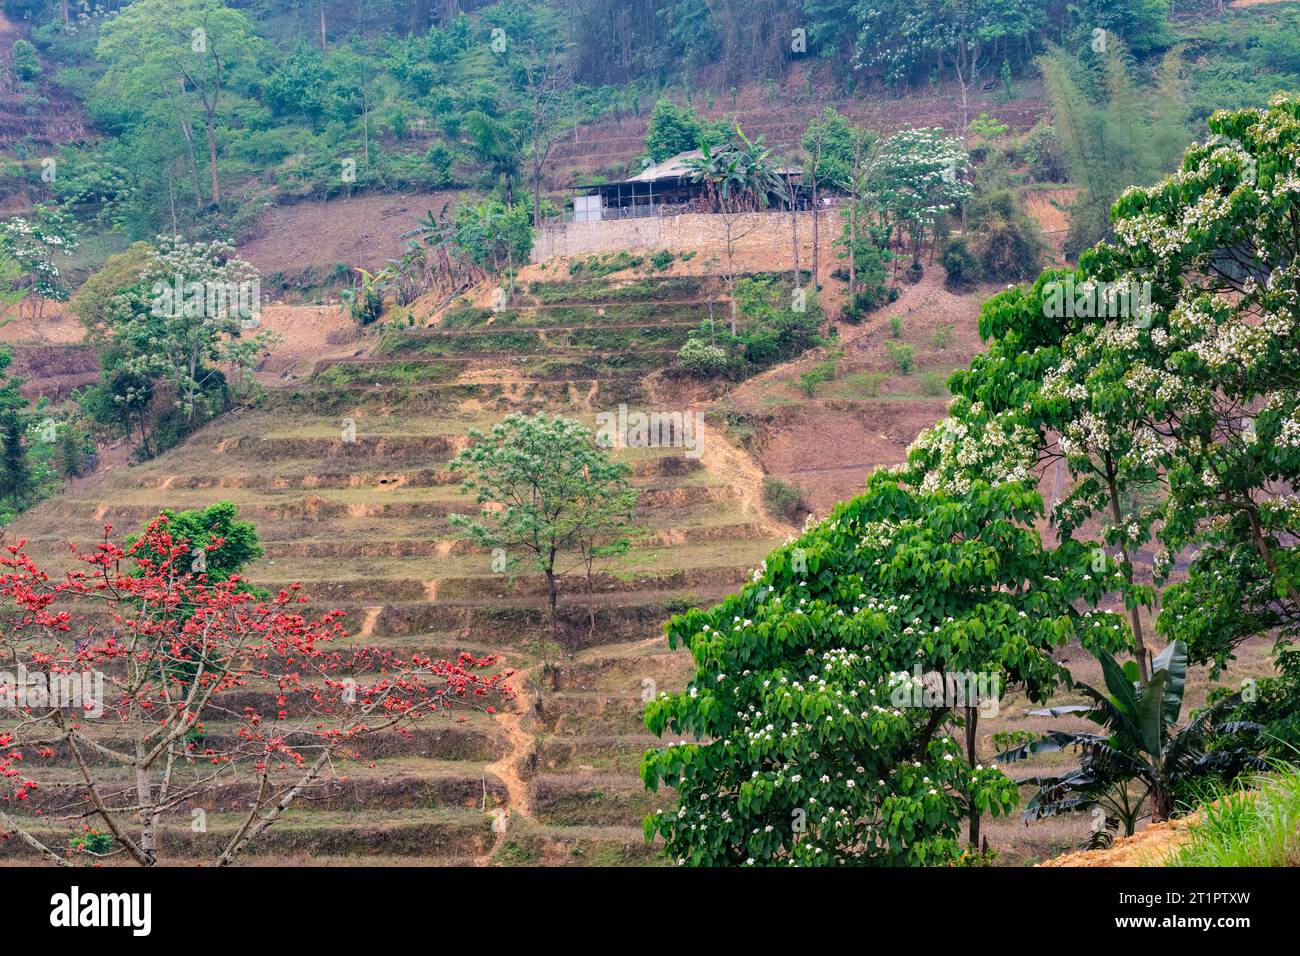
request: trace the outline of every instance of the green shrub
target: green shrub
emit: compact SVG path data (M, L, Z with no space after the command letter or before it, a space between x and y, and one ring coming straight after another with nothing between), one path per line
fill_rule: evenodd
M914 368L914 347L908 343L902 342L887 342L887 346L896 367L901 374L910 375Z
M426 151L425 162L429 168L429 182L436 188L444 188L453 184L453 173L452 169L454 158L450 150L442 144L435 144Z
M1052 127L1040 122L1025 136L1020 149L1020 158L1028 168L1029 178L1035 183L1062 183L1068 179L1060 144Z
M937 326L930 339L932 347L938 350L945 349L950 344L955 327L954 323L942 323Z
M802 490L795 484L784 482L772 476L765 476L762 483L761 492L763 502L770 514L792 523L798 523L810 510L806 504Z
M844 311L845 320L854 323L860 322L867 314L897 297L897 290L889 285L889 264L894 256L887 250L883 250L866 236L859 236L855 249L854 266L856 293L846 305ZM834 275L843 281L848 280L848 270L846 265L835 270ZM847 259L847 231L840 243L846 248L838 254L841 259Z
M958 236L949 239L944 245L940 254L940 262L947 274L946 284L953 289L962 290L980 281L982 274L978 257L969 249L966 237Z
M837 372L837 359L829 358L815 364L812 368L801 375L797 385L808 397L814 397L817 385L834 380Z
M75 853L80 852L101 856L106 854L112 849L116 842L115 838L110 834L93 827L87 827L84 833L69 840L69 846Z
M946 389L946 377L940 372L931 370L921 373L920 382L922 393L933 398L942 395Z
M894 338L898 338L902 335L903 321L900 315L895 314L890 316L888 320L891 334Z
M12 68L14 73L21 82L33 82L41 76L43 71L34 45L26 40L20 38L14 41L12 48Z
M702 338L690 338L680 349L677 356L678 365L691 374L703 378L709 378L721 375L727 371L729 364L727 352L721 347Z
M662 271L666 269L675 261L676 257L673 253L667 250L658 250L649 256L649 265L655 271Z
M736 283L735 298L740 320L737 338L743 349L744 358L751 366L760 369L794 358L822 342L819 332L822 313L816 294L809 290L801 311L793 307L792 285L787 277L746 277Z
M644 262L643 258L624 251L614 253L594 256L569 262L568 272L572 277L599 278L616 272L638 267Z
M976 197L968 207L970 249L979 262L980 277L988 281L1017 282L1032 279L1038 275L1045 246L1036 223L1024 211L1017 195L1008 188Z
M1167 860L1167 865L1179 867L1294 867L1300 865L1300 769L1289 763L1279 763L1277 772L1247 781L1249 788L1236 790L1200 807L1200 817L1188 830L1184 844Z

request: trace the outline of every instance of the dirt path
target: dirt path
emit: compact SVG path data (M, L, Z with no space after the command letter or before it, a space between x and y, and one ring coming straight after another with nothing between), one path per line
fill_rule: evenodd
M495 723L504 732L507 742L506 751L500 758L484 766L484 774L492 774L503 782L507 790L507 805L492 812L495 838L490 851L474 860L476 866L488 866L496 853L508 838L511 816L531 817L532 811L528 786L520 772L520 765L532 751L537 738L524 727L524 722L533 705L532 698L527 688L528 681L539 665L518 671L512 678L512 686L515 691L515 706L510 712L497 712Z

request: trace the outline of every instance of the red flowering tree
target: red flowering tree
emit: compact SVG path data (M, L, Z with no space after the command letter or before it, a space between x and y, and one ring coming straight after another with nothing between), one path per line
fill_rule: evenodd
M307 600L296 585L271 597L250 591L236 575L217 581L198 571L188 540L173 538L162 514L126 549L110 540L111 526L93 552L75 554L75 569L58 576L40 568L23 552L25 541L6 547L0 561L0 796L0 830L52 863L123 854L142 866L155 863L165 815L184 813L186 822L225 788L234 788L242 809L237 827L217 841L216 864L228 865L345 757L355 758L361 737L387 732L407 733L418 720L472 707L491 713L494 705L513 696L505 673L490 672L497 659L463 654L454 662L338 643L345 635L339 610L314 618L301 613ZM223 544L213 537L208 552Z

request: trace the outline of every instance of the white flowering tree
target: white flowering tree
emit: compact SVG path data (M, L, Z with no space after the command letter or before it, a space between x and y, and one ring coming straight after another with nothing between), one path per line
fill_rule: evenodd
M1265 109L1219 112L1209 119L1210 138L1188 150L1180 171L1149 188L1129 190L1114 206L1116 244L1099 246L1084 263L1100 280L1122 275L1144 275L1166 294L1137 340L1113 351L1116 364L1125 368L1123 384L1143 397L1145 424L1163 437L1162 467L1168 477L1168 498L1160 534L1169 553L1199 548L1186 579L1168 588L1158 626L1167 636L1187 640L1193 660L1225 664L1240 640L1272 629L1278 638L1276 661L1296 703L1300 664L1290 644L1300 623L1300 501L1293 492L1300 484L1300 232L1300 99L1281 95Z
M1052 487L1049 516L1060 538L1072 538L1085 527L1096 532L1124 573L1123 595L1135 641L1135 656L1143 679L1150 671L1141 607L1153 604L1154 592L1147 573L1138 573L1138 553L1150 540L1161 513L1161 477L1158 460L1168 441L1145 421L1144 397L1123 383L1124 368L1112 361L1117 348L1136 347L1150 318L1150 303L1136 294L1139 282L1131 276L1106 286L1078 270L1046 271L1031 287L1010 288L988 300L981 313L980 331L990 347L951 380L955 398L944 427L917 439L912 460L926 469L925 488L960 488L977 474L993 480L1031 480L1043 476ZM1062 289L1081 306L1060 309ZM1099 570L1106 557L1100 552L1095 556ZM1128 305L1143 301L1140 315Z
M58 259L70 257L78 244L72 218L51 206L36 206L31 217L12 217L0 223L0 251L10 264L0 276L5 288L0 291L0 303L12 293L18 293L31 304L31 318L42 319L45 301L66 302L70 296L70 289L64 281L58 265Z
M163 379L175 387L176 403L188 424L197 413L216 412L207 396L222 365L241 371L252 367L278 338L260 327L260 287L256 268L236 255L233 245L219 241L191 243L177 237L160 236L137 284L114 297L108 309L111 340L123 356L118 368L145 379Z
M884 140L872 166L867 188L878 217L881 234L887 236L897 234L901 242L902 231L906 230L913 257L913 268L919 267L922 249L940 216L956 208L972 196L973 188L963 177L970 171L970 158L960 138L945 135L941 129L905 127Z
M663 785L677 789L678 806L646 818L646 838L663 837L669 857L687 865L937 865L961 858L960 823L970 821L969 841L977 845L979 815L1007 813L1016 803L1016 785L994 766L981 766L975 755L975 720L1010 685L1024 685L1031 699L1043 702L1070 674L1052 659L1051 649L1077 637L1088 647L1116 649L1130 642L1124 620L1112 614L1076 612L1075 602L1096 603L1120 574L1112 563L1103 575L1091 573L1091 549L1075 541L1046 552L1032 523L1043 514L1041 497L1024 483L971 481L960 494L921 491L913 474L877 472L863 495L836 507L828 518L771 555L750 584L715 607L674 617L668 627L670 645L690 647L698 672L682 694L661 694L645 708L651 732L683 738L644 755L643 778L651 790Z
M1059 533L1067 538L1086 521L1096 520L1125 572L1125 598L1141 650L1144 645L1137 605L1162 608L1155 625L1162 638L1185 640L1193 663L1225 667L1242 640L1270 632L1276 637L1275 662L1281 675L1261 698L1273 712L1243 711L1267 724L1278 719L1277 735L1300 741L1300 657L1291 647L1300 619L1300 500L1300 375L1294 360L1300 345L1300 265L1300 102L1283 96L1264 109L1216 113L1210 120L1211 138L1189 150L1179 171L1150 188L1128 190L1112 211L1117 242L1090 249L1069 276L1080 299L1111 300L1111 308L1073 310L1068 317L1049 307L1050 287L1067 273L1047 273L1030 289L1010 289L987 303L980 321L990 351L953 379L953 418L944 431L919 441L914 462L927 469L926 488L959 487L972 474L1021 480L1056 459L1065 463L1070 484L1051 510ZM1139 551L1147 554L1151 583L1135 578ZM1173 581L1174 569L1186 564L1186 576Z

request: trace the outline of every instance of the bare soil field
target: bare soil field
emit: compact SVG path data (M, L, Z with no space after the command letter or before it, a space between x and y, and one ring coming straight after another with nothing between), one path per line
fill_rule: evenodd
M340 263L373 271L390 259L401 255L404 245L399 235L412 229L431 210L436 214L457 198L458 192L444 191L429 193L366 193L325 202L310 200L274 206L263 212L253 236L239 245L239 253L266 275L277 273L294 274L308 268L329 269Z

